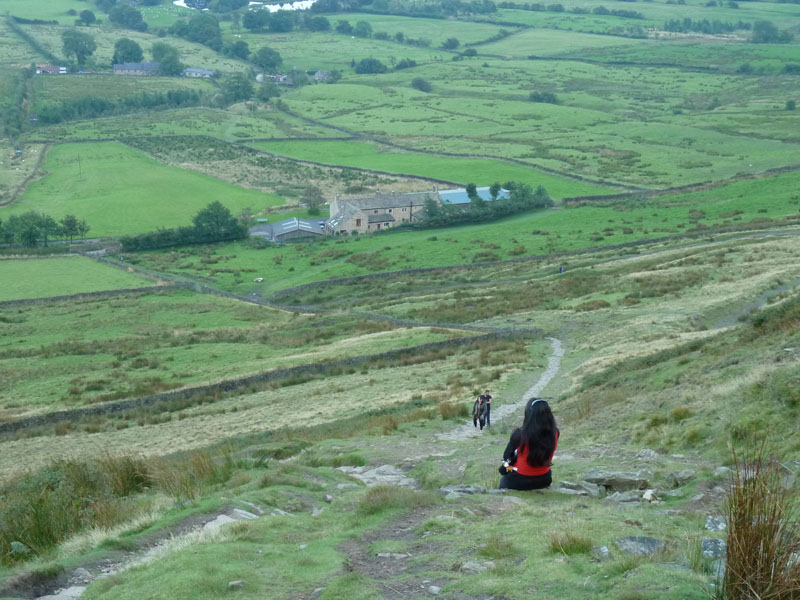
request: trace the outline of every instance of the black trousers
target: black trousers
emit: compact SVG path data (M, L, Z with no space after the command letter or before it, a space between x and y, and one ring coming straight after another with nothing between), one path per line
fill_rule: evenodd
M498 488L502 489L508 489L526 491L546 488L550 486L552 482L552 472L549 471L543 475L537 476L529 476L521 475L515 472L502 475Z

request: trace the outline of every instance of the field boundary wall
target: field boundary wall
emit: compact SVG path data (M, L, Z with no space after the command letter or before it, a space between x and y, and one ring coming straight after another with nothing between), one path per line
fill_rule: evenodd
M123 288L111 290L104 290L93 292L87 292L68 295L21 299L5 301L0 302L0 308L11 308L17 306L22 306L42 304L63 301L77 301L121 295L151 292L155 290L171 290L180 287L172 284L167 285L156 285L134 288Z
M53 412L8 422L0 423L0 434L11 433L24 428L50 425L64 421L99 415L106 415L155 406L167 402L190 399L197 396L224 394L255 385L276 381L335 372L339 370L359 367L370 362L389 361L424 353L450 348L456 348L482 342L516 338L511 332L494 332L481 335L434 342L374 354L276 369L244 377L226 380L216 383L149 395L138 398L117 401L89 407Z

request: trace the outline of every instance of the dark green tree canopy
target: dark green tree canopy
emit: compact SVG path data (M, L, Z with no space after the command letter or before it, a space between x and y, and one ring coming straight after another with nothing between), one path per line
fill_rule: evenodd
M429 93L432 89L430 82L425 79L420 77L412 78L411 85L413 88L426 93Z
M371 37L372 33L372 27L368 22L364 21L358 21L352 33L357 37L363 38L367 38Z
M358 74L370 74L385 73L387 69L386 65L379 60L374 58L366 58L359 61L355 66L355 72Z
M124 4L118 4L109 11L109 20L123 27L139 31L146 31L147 25L144 21L141 13L130 5Z
M245 60L248 58L251 52L248 43L240 40L233 42L227 42L223 48L223 53L228 56Z
M282 58L279 52L269 47L262 47L252 56L252 62L263 69L268 72L273 72L278 69L282 63Z
M85 25L89 26L96 21L96 15L90 10L86 9L81 11L79 15L80 19Z
M240 226L235 218L231 213L229 209L224 206L218 201L214 201L205 208L198 212L193 219L193 223L196 229L201 235L210 239L223 239L240 231Z
M175 47L163 42L155 42L151 48L151 53L153 60L160 63L159 73L162 75L172 76L182 74L185 67L180 61L178 51Z
M253 96L254 91L253 86L249 78L244 73L235 73L225 77L222 84L223 94L226 102L230 104L247 100Z
M97 47L93 38L88 34L80 32L74 29L70 29L62 32L63 52L67 58L74 57L75 62L80 66L84 66L88 58L93 54Z
M138 43L131 39L127 38L121 38L115 43L112 61L114 64L129 63L135 63L143 61L143 53L141 48Z

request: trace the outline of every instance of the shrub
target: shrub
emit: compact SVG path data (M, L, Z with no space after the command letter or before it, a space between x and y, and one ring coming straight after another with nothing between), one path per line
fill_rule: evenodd
M421 77L417 77L411 80L411 85L413 88L423 92L428 93L432 91L432 87L429 81Z
M550 535L550 548L552 552L566 555L583 554L587 554L591 551L592 543L590 539L581 535L568 532L557 532Z
M605 300L601 299L594 300L588 301L574 307L574 310L580 312L591 311L611 307L610 303Z
M441 402L438 406L439 413L443 419L464 419L469 417L469 409L464 403Z
M692 413L691 409L687 407L676 407L670 411L670 418L675 421L681 421L686 419L690 417Z
M480 547L479 554L489 558L505 558L519 555L522 551L515 545L512 540L494 532L488 539L486 543Z
M728 524L726 567L717 595L720 600L742 600L756 598L782 600L795 600L800 588L800 562L796 559L800 550L800 526L797 521L797 492L783 485L781 466L777 458L768 454L765 441L751 445L749 450L741 457L734 451L733 457L735 466L725 507Z

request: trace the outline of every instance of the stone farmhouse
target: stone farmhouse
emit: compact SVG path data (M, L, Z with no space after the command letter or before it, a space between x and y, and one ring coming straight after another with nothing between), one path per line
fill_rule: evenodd
M436 189L426 192L402 193L383 193L377 190L374 196L342 199L336 196L330 204L330 217L325 226L325 232L331 235L335 234L368 233L378 231L415 220L423 210L426 197L432 198L436 201L440 202Z
M133 76L152 76L157 75L161 64L157 62L147 62L143 63L131 63L113 64L113 71L114 75Z

